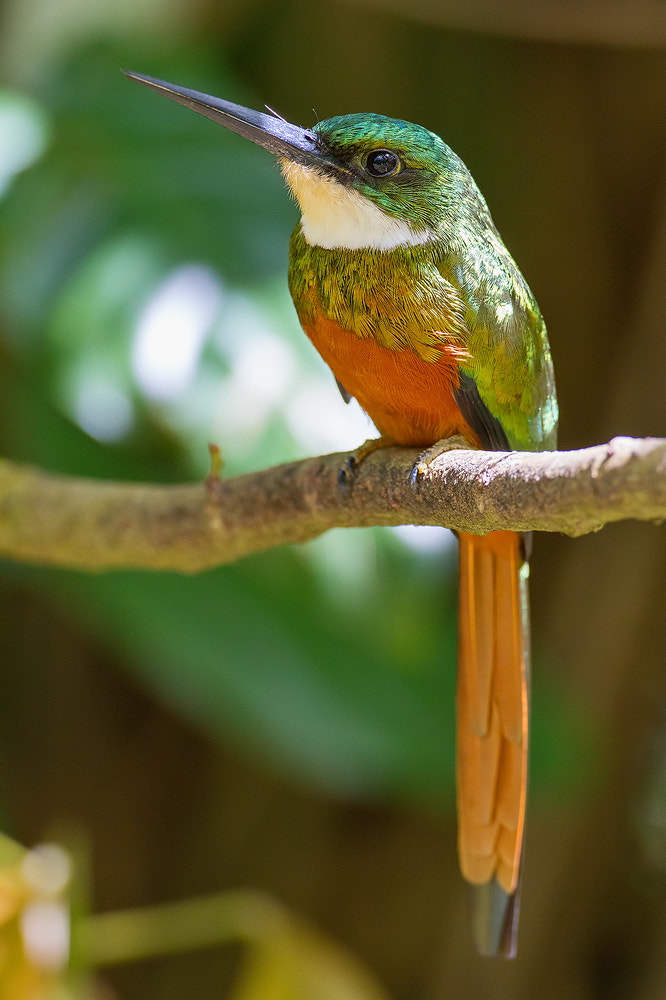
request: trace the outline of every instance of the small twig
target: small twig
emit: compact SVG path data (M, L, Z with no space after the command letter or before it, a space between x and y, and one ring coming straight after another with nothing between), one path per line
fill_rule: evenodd
M290 929L292 922L286 911L270 898L255 890L232 890L165 904L93 915L86 919L82 927L85 949L94 965L107 965L139 960L232 942L257 943Z
M610 443L576 451L547 453L454 451L443 454L414 489L408 477L419 452L409 449L387 448L368 457L361 465L350 494L341 492L336 481L345 455L330 455L306 460L227 480L209 477L205 484L164 486L107 482L63 477L7 461L0 462L0 554L18 560L84 569L143 568L196 572L284 544L302 543L333 527L358 527L374 525L429 524L482 534L492 530L543 530L579 536L621 519L656 521L666 518L666 439L615 438Z

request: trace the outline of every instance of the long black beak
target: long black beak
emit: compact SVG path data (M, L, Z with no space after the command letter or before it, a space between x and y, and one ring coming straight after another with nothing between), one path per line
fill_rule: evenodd
M326 159L326 154L319 139L313 132L300 128L277 117L252 110L224 100L147 76L124 70L126 76L182 105L191 109L215 122L261 146L277 156L309 166L315 166L320 169L335 169L335 165Z

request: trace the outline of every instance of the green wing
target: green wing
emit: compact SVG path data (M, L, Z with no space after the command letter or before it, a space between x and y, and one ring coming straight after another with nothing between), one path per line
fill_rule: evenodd
M510 448L518 450L548 450L556 447L558 413L553 368L545 325L533 296L496 231L486 229L481 240L472 236L437 262L442 277L455 286L464 303L470 360L462 365L461 397L458 401L467 418L485 443L489 440L478 429L495 419L500 424ZM489 417L479 412L485 407Z

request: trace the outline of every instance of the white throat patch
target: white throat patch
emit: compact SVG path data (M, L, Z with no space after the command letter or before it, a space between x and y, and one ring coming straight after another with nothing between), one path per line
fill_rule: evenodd
M280 165L286 181L298 200L302 212L301 226L306 241L311 245L329 249L370 249L386 251L402 246L420 245L429 241L431 235L428 230L415 230L408 223L390 216L354 189L344 186L315 169L281 159Z

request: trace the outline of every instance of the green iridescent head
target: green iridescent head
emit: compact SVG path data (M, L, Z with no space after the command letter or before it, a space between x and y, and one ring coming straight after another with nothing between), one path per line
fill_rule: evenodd
M352 187L386 213L419 229L436 230L444 212L463 195L469 199L470 191L478 193L470 174L464 164L439 136L425 128L408 122L372 113L362 113L335 117L319 123L310 130L320 139L322 155L321 169L345 185Z

